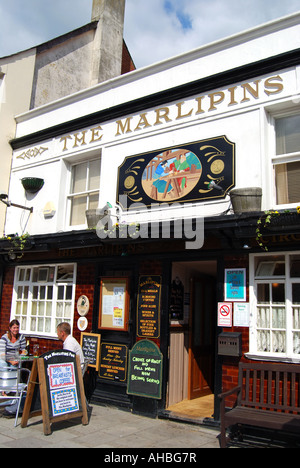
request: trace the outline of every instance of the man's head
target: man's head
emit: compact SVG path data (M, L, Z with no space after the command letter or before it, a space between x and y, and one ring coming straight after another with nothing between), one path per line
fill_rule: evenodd
M69 336L71 332L71 328L69 323L65 322L61 322L57 327L57 335L59 339L59 340L64 341Z

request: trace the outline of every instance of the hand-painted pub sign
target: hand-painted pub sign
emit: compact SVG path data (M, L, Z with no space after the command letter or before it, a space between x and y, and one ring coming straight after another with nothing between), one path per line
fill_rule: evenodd
M208 140L204 140L128 157L124 160L123 164L119 167L117 200L123 210L132 208L134 203L142 203L147 206L157 203L194 202L224 198L226 193L235 186L235 144L229 141L226 136L219 136ZM221 186L225 193L218 191L210 185L212 181Z

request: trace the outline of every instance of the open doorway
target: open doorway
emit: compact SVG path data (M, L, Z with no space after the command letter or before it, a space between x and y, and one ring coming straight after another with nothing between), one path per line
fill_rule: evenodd
M175 413L192 418L212 417L214 410L214 379L215 357L216 309L216 291L217 261L200 261L196 262L173 262L172 277L170 335L169 370L169 375L167 409Z

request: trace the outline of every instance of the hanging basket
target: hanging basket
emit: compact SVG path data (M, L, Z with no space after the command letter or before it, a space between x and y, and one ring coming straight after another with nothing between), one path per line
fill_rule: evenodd
M26 192L32 193L33 194L38 192L43 187L44 183L44 179L31 177L21 178L21 182Z

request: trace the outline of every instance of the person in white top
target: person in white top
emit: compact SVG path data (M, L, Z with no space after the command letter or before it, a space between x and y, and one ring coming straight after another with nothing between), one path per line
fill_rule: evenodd
M73 352L80 357L81 368L82 367L83 369L84 363L84 357L81 346L80 345L76 339L71 335L71 329L70 324L66 322L61 322L57 327L57 335L59 339L59 340L63 341L63 349L68 350Z

